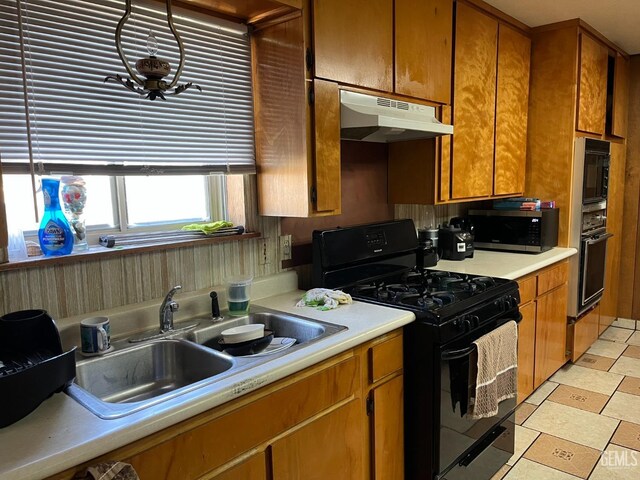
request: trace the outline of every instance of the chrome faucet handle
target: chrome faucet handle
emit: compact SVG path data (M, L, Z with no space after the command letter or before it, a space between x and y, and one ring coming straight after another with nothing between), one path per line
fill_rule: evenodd
M168 292L163 301L160 308L159 314L160 332L163 333L173 330L173 312L177 311L180 305L172 299L173 295L182 288L180 285L175 286Z

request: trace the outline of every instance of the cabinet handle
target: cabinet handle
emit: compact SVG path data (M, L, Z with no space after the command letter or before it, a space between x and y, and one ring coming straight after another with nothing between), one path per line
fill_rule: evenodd
M374 402L373 397L371 394L367 397L366 402L366 412L367 416L371 416L373 414L374 408Z
M311 48L307 48L306 51L305 59L306 67L309 72L312 68L314 63L314 57Z

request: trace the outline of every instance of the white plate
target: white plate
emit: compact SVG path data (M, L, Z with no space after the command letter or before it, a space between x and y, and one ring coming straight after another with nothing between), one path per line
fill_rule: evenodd
M296 343L296 339L287 337L274 337L270 344L264 350L259 353L241 356L242 357L257 357L274 354L286 349L292 346Z

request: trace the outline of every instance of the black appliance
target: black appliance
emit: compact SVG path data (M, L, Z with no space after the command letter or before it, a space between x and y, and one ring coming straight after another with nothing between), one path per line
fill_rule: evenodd
M503 210L469 210L468 217L475 227L474 234L474 248L520 252L542 253L558 245L559 209L546 209L537 211Z
M17 421L30 413L43 401L54 393L62 391L75 377L75 347L64 354L58 331L52 318L43 310L25 310L6 314L0 318L0 392L0 427L4 427Z
M463 260L468 257L472 258L474 254L474 239L473 226L469 224L467 220L459 217L454 217L447 226L446 222L439 230L438 235L438 253L441 259L446 260Z
M607 199L608 182L610 159L610 142L587 138L584 141L584 163L582 199L583 204L597 203Z
M477 421L465 416L469 389L474 385L468 371L475 351L473 341L510 320L520 321L518 285L510 280L416 268L414 264L416 241L415 227L411 219L313 232L313 269L314 287L342 288L356 300L404 309L414 313L417 320L405 327L404 344L405 450L406 479L454 479L461 478L490 479L514 452L514 422L515 398L503 401L496 416Z
M438 229L418 229L418 247L416 253L416 267L419 268L431 267L437 265L438 259L439 259L437 251L438 243Z

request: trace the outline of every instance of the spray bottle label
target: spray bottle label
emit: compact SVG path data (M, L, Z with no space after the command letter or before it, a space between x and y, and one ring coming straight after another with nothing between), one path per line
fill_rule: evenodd
M52 220L50 220L46 225L44 229L43 236L43 242L49 250L58 250L64 247L65 239L65 232L63 228Z

